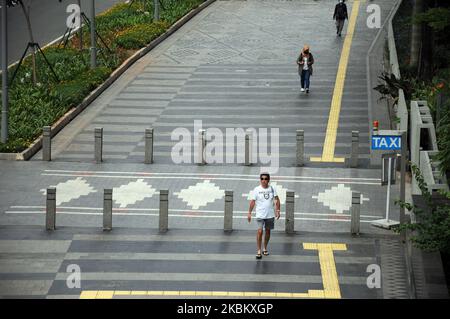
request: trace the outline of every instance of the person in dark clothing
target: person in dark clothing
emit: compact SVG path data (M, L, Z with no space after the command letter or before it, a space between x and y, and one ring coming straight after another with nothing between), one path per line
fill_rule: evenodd
M306 93L309 93L310 81L310 77L313 73L313 70L314 58L312 54L308 45L305 45L302 50L297 60L298 68L298 72L301 78L301 92L304 92L306 89Z
M345 0L339 0L339 2L335 7L333 18L336 22L337 35L340 37L344 26L345 19L348 19L348 16L347 7L345 3Z

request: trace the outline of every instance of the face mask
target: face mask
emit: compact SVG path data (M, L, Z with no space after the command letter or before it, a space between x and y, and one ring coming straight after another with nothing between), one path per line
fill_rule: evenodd
M305 50L304 53L305 54L309 54L309 50Z

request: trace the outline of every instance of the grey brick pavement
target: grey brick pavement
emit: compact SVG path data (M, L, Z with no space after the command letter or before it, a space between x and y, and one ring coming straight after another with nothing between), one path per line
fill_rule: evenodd
M3 162L0 171L0 295L4 298L78 298L81 290L199 290L304 292L324 289L316 252L301 249L301 242L347 243L348 250L334 252L342 298L404 298L408 296L402 246L393 233L372 227L369 222L384 216L385 188L380 186L380 171L371 169L346 169L336 164L302 168L293 167L295 150L295 129L304 129L306 156L321 155L330 105L343 39L336 38L331 17L335 1L217 1L134 65L53 140L54 162L42 164L40 152L29 163ZM173 165L170 156L172 145L170 134L177 126L192 130L194 120L202 120L203 127L280 128L280 169L271 181L283 196L288 188L296 193L295 236L283 234L284 220L278 221L271 244L272 254L259 264L254 261L254 224L248 224L245 217L248 203L247 194L258 182L259 166L245 167L241 165ZM360 130L362 159L369 157L369 132L366 89L365 54L377 30L369 30L365 25L366 13L363 1L356 26L345 86L335 153L343 157L348 154L352 129ZM309 43L317 61L310 96L300 95L295 59L303 43ZM348 196L353 191L362 192L361 237L350 237ZM57 231L44 232L45 188L57 186ZM103 188L114 188L113 232L105 235L101 230ZM159 189L169 189L169 232L165 235L157 234ZM223 190L234 190L234 233L223 235ZM155 165L142 165L144 129L150 126L155 128ZM93 165L93 128L103 126L105 163ZM82 289L68 289L66 267L72 263L80 265L83 273ZM380 265L383 273L382 289L368 289L366 267L373 263ZM398 219L398 209L392 202L399 196L396 185L393 189L391 208L393 219ZM391 6L391 1L380 1L383 19Z
M336 38L332 18L335 1L216 1L135 65L95 103L54 139L54 160L91 162L93 150L93 129L100 126L104 127L104 159L111 162L139 162L144 153L144 130L151 126L155 128L154 158L156 163L172 164L171 151L176 142L171 140L171 134L175 128L187 128L193 134L193 120L201 120L204 128L217 127L225 133L225 128L280 128L280 166L293 166L295 162L295 129L305 129L305 156L321 156L335 79L344 38ZM369 129L367 106L365 55L377 30L367 28L364 2L360 9L349 61L336 147L336 155L349 156L352 129L360 131L360 142L361 165L368 165L369 151ZM310 44L316 60L310 96L299 94L299 80L295 61L304 42ZM375 1L382 7L383 19L393 4L389 1Z

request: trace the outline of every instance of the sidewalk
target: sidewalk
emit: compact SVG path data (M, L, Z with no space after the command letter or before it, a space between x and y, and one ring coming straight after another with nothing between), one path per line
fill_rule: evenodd
M348 235L335 235L316 233L289 236L275 231L269 245L270 255L255 261L255 232L237 231L230 234L212 230L171 230L163 236L154 231L118 228L107 234L99 230L83 228L61 228L50 235L37 226L0 227L0 298L126 298L259 298L407 298L402 252L400 243L393 236L363 236L355 239ZM369 274L366 270L370 264L381 265L383 288L368 288L366 281ZM81 268L81 288L68 288L67 281L72 273L68 266Z
M394 233L373 227L370 223L385 216L386 188L380 185L380 170L368 168L369 140L365 55L377 31L366 27L365 1L349 1L349 11L360 5L353 33L337 38L332 17L335 1L216 1L129 69L91 105L52 140L53 162L42 162L40 152L30 162L3 162L0 168L0 297L76 298L171 297L181 296L196 297L376 298L409 298L402 243ZM260 165L247 167L240 164L212 165L174 164L171 157L174 144L170 137L175 128L187 128L191 134L195 120L201 120L204 129L209 128L278 128L280 135L280 168L271 181L280 194L284 214L286 189L295 192L295 235L284 234L284 218L277 222L271 242L271 256L255 261L255 225L247 223L248 193L259 183ZM309 163L303 168L295 166L295 134L297 129L305 130L305 159L322 156L325 148L339 158L349 156L352 130L359 130L361 167L352 170L339 163ZM304 43L309 43L316 60L310 95L301 94L295 61ZM49 186L57 189L57 231L44 231L45 191ZM350 211L352 190L361 192L361 236L350 236ZM111 233L101 232L104 188L113 188L113 229ZM159 191L163 189L169 189L169 232L158 235ZM234 191L233 233L223 234L224 190ZM144 130L155 127L154 164L144 166ZM104 128L104 164L94 164L94 127ZM71 264L80 265L82 273L82 288L71 289L66 285L67 268ZM367 267L373 264L381 266L382 288L369 289L367 285ZM398 220L398 208L392 203L399 197L397 184L391 189L391 219ZM393 1L379 0L384 19ZM347 65L340 55L351 48ZM336 143L325 146L325 139L336 137ZM336 115L336 96L342 98ZM347 71L340 77L343 60ZM335 88L343 84L342 96Z
M176 229L223 229L224 190L234 191L234 229L245 230L254 229L254 225L249 225L246 218L249 202L249 192L259 184L259 167L236 166L231 172L228 167L208 166L191 166L128 164L109 163L100 165L83 163L72 163L69 168L65 162L5 162L2 171L2 184L0 196L0 225L44 225L45 191L48 187L57 187L57 225L79 227L98 227L102 226L103 192L104 188L113 188L114 227L158 228L159 190L169 189L169 227ZM361 232L366 233L393 233L369 225L371 221L385 217L386 187L381 185L379 170L317 168L281 168L278 174L274 175L271 182L280 195L283 214L285 210L286 189L295 191L295 229L299 231L309 231L349 233L351 197L353 190L362 193L361 216ZM391 195L390 218L398 221L399 207L394 204L394 200L399 198L399 186L394 184ZM284 230L284 218L275 224L277 230Z
M57 161L90 161L93 153L93 132L95 127L104 127L104 157L106 161L124 163L139 162L144 154L144 130L152 126L155 130L154 156L157 164L172 164L171 149L177 143L169 138L175 128L186 128L193 134L194 120L201 120L204 128L216 127L225 133L225 128L278 128L280 135L280 166L293 166L295 162L295 131L302 128L305 132L305 158L321 157L344 37L336 37L333 19L334 1L296 1L276 2L251 0L247 1L217 1L207 8L132 67L53 140L53 158ZM370 125L368 121L365 55L377 30L367 28L364 3L360 7L350 53L337 132L335 154L344 157L350 153L351 133L354 129L360 132L360 156L362 165L368 166ZM316 60L310 95L300 94L296 60L304 43L309 43ZM386 14L392 6L391 1L377 1L382 9L382 14ZM39 152L34 159L42 158ZM353 2L349 2L349 13Z

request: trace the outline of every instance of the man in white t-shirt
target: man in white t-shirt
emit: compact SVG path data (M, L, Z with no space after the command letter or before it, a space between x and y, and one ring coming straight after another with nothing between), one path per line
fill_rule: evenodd
M270 176L267 172L260 175L260 186L256 187L253 191L248 214L248 222L251 223L251 214L256 204L256 218L258 226L257 237L257 252L256 259L262 259L261 250L263 229L265 229L264 244L264 248L263 253L265 256L269 255L267 248L270 237L270 233L274 226L274 222L275 216L278 220L280 217L280 201L275 188L269 185L270 180ZM276 209L274 213L274 202L275 200Z

